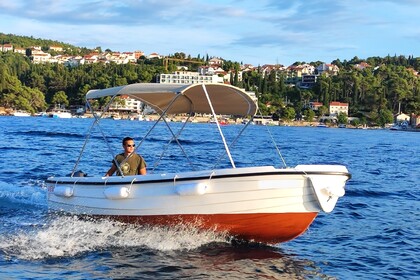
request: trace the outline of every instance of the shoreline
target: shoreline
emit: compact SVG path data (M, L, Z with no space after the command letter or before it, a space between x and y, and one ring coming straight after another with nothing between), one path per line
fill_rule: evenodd
M319 127L320 122L294 121L279 121L265 120L265 122L255 122L262 119L254 119L254 125L267 126L279 126L302 127L335 128L358 129L379 129L392 130L388 127L367 126L361 127L363 126L356 127L348 124L344 127L340 127L335 124L326 124L325 126ZM141 121L157 121L160 115L154 114L146 115L141 120L137 117L130 117L127 115L114 119L116 121L120 120ZM242 125L248 120L239 118L235 119L221 117L219 120L219 125ZM190 122L195 123L215 123L210 116L195 116L190 118ZM165 121L172 122L185 122L188 117L186 116L168 116ZM420 129L412 128L405 129L394 130L396 131L420 132ZM85 114L78 116L74 116L71 118L93 118L92 114ZM14 116L13 113L9 114L3 114L0 111L0 117L16 117L23 118L19 116ZM43 118L43 116L32 115L27 117ZM101 119L113 119L111 115L107 117Z

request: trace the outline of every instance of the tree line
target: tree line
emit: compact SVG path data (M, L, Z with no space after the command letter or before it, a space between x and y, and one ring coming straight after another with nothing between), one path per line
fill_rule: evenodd
M393 55L385 57L371 57L364 60L356 57L349 61L336 60L331 62L340 68L338 75L332 76L321 74L312 88L302 89L295 85L288 84L286 71L276 70L264 75L260 66L253 71L243 72L241 81L239 77L241 62L225 61L222 68L232 74L229 82L233 85L255 92L258 98L261 114L266 114L285 119L304 117L311 119L316 114L307 107L310 101L318 101L324 104L317 113L321 115L327 113L329 102L336 101L349 103L349 115L358 117L364 122L369 122L381 125L392 121L392 115L400 112L420 114L420 83L415 71L420 71L420 58ZM176 70L176 65L186 65L193 71L197 69L198 65L180 61L170 61L166 68L162 59L147 59L143 56L134 64L86 64L75 67L68 67L61 64L33 64L27 56L10 52L0 53L0 106L34 112L42 111L57 104L67 105L84 105L86 93L91 89L99 89L135 83L156 82L157 76L162 73L171 73ZM39 43L45 49L48 44L60 45L59 41L31 41L31 37L13 36L19 39L22 45ZM209 56L193 58L182 53L175 53L172 57L182 59L208 61ZM353 66L363 61L371 66L360 70ZM309 63L315 67L323 63L319 61ZM4 44L4 34L0 34L0 38ZM70 52L76 52L78 48L72 47ZM296 61L295 65L305 63ZM78 50L88 52L84 48Z
M349 103L349 115L358 117L364 122L369 122L382 125L393 121L393 115L401 112L420 115L420 80L416 72L420 70L420 58L390 57L382 58L376 57L367 59L370 66L360 70L354 67L363 60L356 58L350 61L333 61L340 69L339 73L333 76L322 74L318 76L314 87L310 89L302 89L296 86L288 85L285 71L273 71L268 75L264 76L259 71L251 72L244 72L242 86L248 90L253 90L257 93L262 111L271 114L277 114L286 119L293 118L295 114L302 114L310 118L315 113L308 109L309 101L317 101L323 103L324 107L319 110L318 115L326 114L329 102L336 101ZM315 62L313 66L317 66L323 62Z

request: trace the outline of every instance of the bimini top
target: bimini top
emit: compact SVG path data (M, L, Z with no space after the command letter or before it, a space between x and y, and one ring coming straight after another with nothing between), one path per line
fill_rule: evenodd
M167 114L191 113L207 113L211 115L212 111L205 93L206 91L216 114L246 116L255 114L257 110L257 105L247 92L242 89L233 86L222 84L170 84L148 83L138 83L100 90L90 90L86 95L86 99L93 99L110 96L119 96L124 95L141 101L152 107L156 112L161 114L166 111Z

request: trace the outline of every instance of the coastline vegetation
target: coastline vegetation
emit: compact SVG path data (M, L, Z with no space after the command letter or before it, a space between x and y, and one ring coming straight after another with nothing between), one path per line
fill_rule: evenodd
M258 66L254 71L242 72L242 81L238 77L241 66L240 62L225 61L222 68L231 72L230 84L256 92L262 114L271 115L287 120L302 116L307 119L313 118L316 113L306 106L313 100L324 104L317 113L321 115L327 112L330 101L349 102L349 116L357 117L362 124L368 123L382 126L393 121L393 115L400 112L420 115L420 80L417 74L420 70L420 58L393 55L385 57L370 57L366 59L360 59L356 57L349 61L334 60L330 63L338 66L340 70L337 75L320 75L313 87L303 89L287 83L287 78L284 71L274 70L265 75ZM198 68L197 64L180 61L187 57L182 53L175 53L174 58L182 58L178 61L171 61L165 68L163 59L140 57L136 63L129 64L101 63L80 65L76 67L69 67L55 63L33 64L28 56L11 52L1 52L0 57L0 106L33 113L46 110L49 106L60 105L83 105L85 95L89 89L99 89L141 82L156 82L157 76L162 73L171 73L176 70L176 65L187 65L191 71ZM62 46L68 55L92 53L92 50L72 46L64 43L22 36L0 34L0 42L28 48L37 44L47 51L49 46L54 45ZM354 66L364 61L371 66L360 70ZM188 56L189 60L202 60L204 65L209 58L194 57ZM317 61L308 63L316 67L324 62ZM339 116L339 122L345 122L347 116ZM303 64L296 61L295 65Z

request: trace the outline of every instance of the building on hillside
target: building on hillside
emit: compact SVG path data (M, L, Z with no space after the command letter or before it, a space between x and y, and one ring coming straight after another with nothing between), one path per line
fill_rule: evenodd
M348 103L344 103L333 101L334 102L330 102L329 107L329 112L330 116L333 116L338 115L341 113L343 113L347 115L348 117Z
M413 113L410 118L410 123L411 127L415 128L420 129L420 114L418 115L417 115Z
M402 113L397 114L394 118L395 118L395 123L409 122L410 120L410 116L406 114Z
M158 75L158 82L161 83L174 83L187 84L208 83L223 83L223 77L219 77L218 75L199 75L201 74L197 72L181 71L177 71L171 74L162 74Z
M26 49L25 48L15 47L14 50L15 53L18 53L26 55Z
M1 46L1 51L4 52L13 51L13 45L11 44L4 44L2 45Z
M121 62L122 60L124 64L129 63L135 63L137 61L136 54L133 52L123 52L120 56Z
M199 66L197 72L201 75L216 75L221 73L225 73L225 72L221 67L217 66L211 67L213 66Z
M315 73L315 67L311 65L307 64L303 64L301 65L292 65L286 68L286 82L290 84L298 84L301 80L303 75L311 75Z
M94 53L92 53L87 55L86 55L82 58L84 58L84 64L93 64L98 62L98 55Z
M304 89L309 89L313 87L316 83L318 75L303 75L300 82L297 85L298 87Z
M280 64L265 64L261 66L258 71L264 76L266 76L270 75L272 71L286 71L287 69L286 67ZM256 70L255 68L252 70Z
M62 50L64 49L60 46L50 46L49 49L53 51L60 52L64 51Z
M72 67L77 67L77 66L85 64L85 60L84 58L80 56L75 56L77 57L71 57L65 62L64 63L65 66Z
M363 69L371 67L368 63L364 62L360 62L362 63L355 64L353 67L356 69L361 70L365 70Z
M138 51L134 51L134 55L136 60L142 58L140 57L145 56L145 53L143 51L137 50Z
M333 76L337 75L339 71L339 67L333 64L326 64L324 63L316 67L316 72L318 75L325 74L330 75L328 76Z
M218 72L217 75L222 77L225 84L230 84L231 80L233 80L235 79L235 75L237 75L237 79L239 82L243 80L243 75L242 77L243 72L241 71L237 71L237 74L234 69L227 71L222 72Z
M411 67L406 69L408 70L415 76L419 76L419 72L414 69L414 68Z
M309 108L314 111L318 111L319 107L323 106L323 103L319 102L310 102L309 104Z
M255 69L255 67L253 65L249 64L245 64L240 67L240 68L242 72L247 72L254 71Z
M34 64L40 64L50 62L51 55L49 53L45 53L41 51L37 51L35 52L36 53L32 52L31 59Z
M110 106L110 111L132 112L135 112L140 113L142 110L143 104L140 100L133 99L128 96L124 95L120 96L120 98L124 101L123 103L125 104L121 104L117 102L113 102Z
M66 64L69 60L73 58L72 56L66 55L56 55L58 56L54 56L54 59L58 60L57 61L57 63L62 64Z
M224 61L222 60L224 59L222 59L216 57L209 59L208 64L208 65L212 66L213 65L222 66Z
M148 55L147 58L147 59L151 59L155 58L162 59L162 56L157 53L152 53Z

